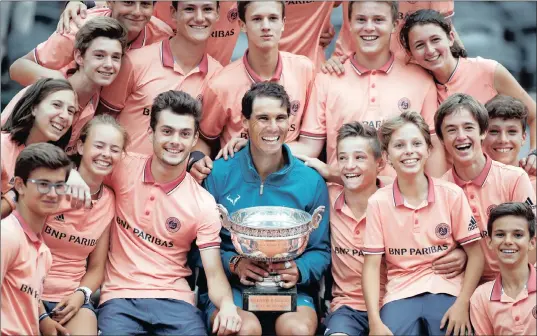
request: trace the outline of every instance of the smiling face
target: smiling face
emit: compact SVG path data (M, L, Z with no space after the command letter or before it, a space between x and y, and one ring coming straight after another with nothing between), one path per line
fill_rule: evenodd
M177 27L177 35L181 36L191 42L197 44L206 42L210 37L214 23L218 21L219 17L217 5L215 1L188 1L182 2L178 2L177 11L172 6L172 15Z
M150 129L150 135L153 145L154 157L158 159L161 164L172 167L185 165L192 149L196 143L198 138L198 133L195 128L195 120L193 116L189 115L181 115L174 113L169 109L165 109L159 112L158 118L154 131Z
M78 153L82 156L81 165L95 176L105 176L111 173L116 163L120 160L124 146L124 140L123 135L115 126L104 124L97 124L92 126L88 133L84 143L80 139L78 142Z
M111 10L111 17L116 19L126 27L128 31L129 42L132 42L140 33L145 27L145 26L150 20L153 13L153 1L107 1L107 5Z
M381 158L375 158L371 144L371 140L358 136L352 136L340 140L337 147L337 161L339 172L345 188L351 191L359 191L367 188L376 183L376 179L378 174L384 165Z
M483 154L481 142L485 139L487 133L481 134L480 127L478 122L470 111L463 107L461 107L450 114L445 116L441 126L444 146L446 150L453 159L455 163L466 164L473 162Z
M254 46L259 49L272 49L277 47L284 29L284 19L282 15L282 3L275 1L256 1L251 3L246 7L245 22L239 21L241 29L248 37L248 46L253 47Z
M282 146L285 141L289 126L289 115L288 117L286 106L282 106L282 100L270 97L257 96L253 102L252 107L252 113L249 120L243 117L243 127L248 130L252 155L258 154L263 155L272 155L281 152Z
M57 210L59 204L63 198L63 196L57 194L55 188L51 188L49 192L45 194L40 193L38 190L38 184L27 181L25 184L20 177L15 177L15 188L19 195L20 202L24 202L25 206L32 212L38 216L45 217ZM29 174L28 179L32 179L37 180L54 183L66 182L67 170L69 168L54 169L54 170L42 167L34 170Z
M96 37L90 44L84 55L81 55L80 50L75 50L75 60L80 66L81 70L86 76L92 82L99 86L107 86L111 84L119 72L123 53L121 43L117 40L104 37Z
M74 92L69 90L62 90L50 94L32 109L32 114L35 118L33 126L30 132L31 138L45 142L59 140L70 128L77 111L76 97Z
M517 119L510 119L506 120L499 118L489 119L489 126L487 134L483 143L483 147L485 151L491 158L493 160L509 165L516 165L518 161L518 155L525 141L526 137L525 131L523 130L521 121Z
M408 41L412 57L419 65L425 69L433 72L444 68L454 60L450 49L454 43L454 35L451 31L448 35L440 26L430 23L428 24L418 24L411 28L408 35Z
M361 54L374 56L384 52L389 52L390 40L391 34L395 32L396 24L392 19L391 6L388 2L362 2L358 1L353 3L352 14L350 20L350 30L354 37L358 49L357 52Z
M430 154L430 150L423 135L418 127L412 123L405 123L405 124L393 132L390 139L387 152L389 161L395 170L398 176L411 176L423 174L426 162Z
M509 215L507 216L501 217L494 221L492 232L489 233L488 244L489 249L495 252L502 264L515 265L525 261L527 254L535 249L536 241L535 237L530 238L528 227L528 223L526 219L521 217Z

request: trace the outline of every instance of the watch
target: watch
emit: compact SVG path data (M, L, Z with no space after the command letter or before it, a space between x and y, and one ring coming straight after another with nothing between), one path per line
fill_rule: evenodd
M528 155L526 156L530 157L528 156L533 155L537 156L537 149L533 149L535 150L530 151Z
M91 301L92 290L90 288L86 287L78 287L75 291L75 292L80 291L84 294L85 300L84 299L84 304L89 304Z
M237 256L233 256L230 260L229 265L230 270L232 274L236 274L236 268L239 262L243 257L238 255Z

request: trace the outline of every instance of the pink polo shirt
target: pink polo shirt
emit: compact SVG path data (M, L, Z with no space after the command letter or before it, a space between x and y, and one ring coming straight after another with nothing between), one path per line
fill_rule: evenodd
M332 292L333 298L331 304L331 311L333 312L344 305L360 311L367 311L365 300L362 288L362 279L364 259L363 246L366 227L366 217L365 213L361 218L356 218L351 210L345 201L344 189L343 186L336 184L330 184L328 189L330 200L330 230L331 245L332 249L331 260L332 264L331 268L334 281ZM381 301L385 294L386 272L385 260L381 265L380 288L380 295ZM376 182L380 187L384 187L380 181Z
M194 304L194 295L185 278L190 275L191 271L187 264L187 255L194 239L200 250L212 248L220 248L220 238L221 222L214 198L204 189L185 171L177 179L164 184L159 184L154 180L151 170L152 156L129 153L115 168L110 179L110 185L116 194L116 216L110 232L110 248L105 273L105 277L101 290L101 303L116 298L171 298Z
M253 71L248 62L247 50L243 57L227 66L209 82L204 98L202 119L200 125L200 131L204 137L211 140L219 138L222 147L234 137L249 138L243 127L242 121L241 102L244 95L250 88L252 84L263 81L261 77ZM303 116L307 109L315 75L314 64L304 56L284 52L280 52L276 70L270 81L283 85L290 98L291 104L291 110L289 131L286 138L286 142L290 142L298 138Z
M518 167L503 164L492 160L487 155L484 170L474 180L468 181L462 180L456 173L453 167L443 175L442 179L456 184L461 187L468 198L472 213L482 237L488 236L487 227L487 223L491 210L498 205L507 202L527 202L532 204L536 204L536 195L528 176L524 170ZM485 256L486 262L482 277L482 281L489 281L495 278L499 271L498 262L496 254L488 248L486 239L481 239L481 246Z
M475 58L460 58L454 71L451 76L445 84L441 84L437 83L438 101L440 104L450 96L456 93L464 93L471 96L481 103L484 104L499 94L495 88L494 81L495 72L498 65L498 61L477 57Z
M530 275L527 283L524 289L518 294L516 298L512 298L505 294L503 290L501 274L498 274L495 279L482 285L477 288L471 298L470 305L470 312L471 322L476 335L537 335L536 312L536 295L537 279L535 265L528 265L530 271Z
M74 61L74 52L75 38L79 28L71 21L70 28L70 32L62 34L55 32L49 37L47 41L40 43L34 50L34 58L37 63L47 68L59 70ZM171 28L156 17L152 17L135 40L130 43L128 53L132 50L138 49L172 36L173 32ZM111 17L111 10L107 8L95 8L89 10L86 18L84 22L88 21L95 17L105 16Z
M211 36L207 43L206 52L224 66L230 63L233 52L240 33L237 5L237 1L219 1L219 10L220 18L213 26ZM172 18L170 8L172 1L159 1L155 4L153 15L166 23L175 31L176 25Z
M70 201L64 200L56 212L48 217L42 232L44 241L50 249L53 259L52 267L45 280L42 298L47 301L58 302L75 291L79 287L82 277L86 274L87 258L94 250L101 236L109 226L115 215L115 199L113 191L107 187L103 187L97 200L92 200L92 209L72 209Z
M2 195L14 187L14 172L16 160L21 151L26 147L23 145L17 145L13 140L12 142L10 133L5 132L1 132L0 138L1 154L0 159L1 163L2 177L2 185L1 189Z
M462 189L452 183L428 177L428 198L416 207L407 203L399 189L397 180L391 185L380 189L369 199L366 215L367 222L363 250L364 254L386 254L388 280L383 304L393 301L411 297L427 292L435 294L442 293L458 297L461 289L464 273L450 279L432 272L432 262L446 255L458 246L474 242L482 238Z
M378 69L372 70L367 69L357 63L353 57L344 65L346 72L341 76L319 73L316 78L314 92L308 112L305 116L300 132L300 136L316 139L326 139L327 161L330 165L336 163L337 132L342 125L354 121L358 121L378 129L385 120L397 116L406 111L415 111L421 114L431 130L434 130L434 115L437 109L436 90L433 80L423 69L416 65L403 63L392 56L384 66ZM395 176L395 172L391 166L387 165L379 175L386 176Z
M52 258L48 247L43 243L42 236L35 234L17 211L13 211L9 216L3 219L0 226L1 234L1 260L0 267L1 303L1 316L0 331L2 335L39 335L39 306L45 278L51 266Z
M150 111L155 98L161 93L170 90L181 90L202 101L207 82L222 68L220 64L210 56L204 55L198 66L188 73L184 72L174 60L169 39L141 49L133 51L123 58L121 69L117 77L111 85L103 89L101 93L101 103L109 110L118 114L117 119L120 124L124 126L129 136L129 143L126 149L128 151L145 154L153 153L152 145L148 137L148 129L150 125Z

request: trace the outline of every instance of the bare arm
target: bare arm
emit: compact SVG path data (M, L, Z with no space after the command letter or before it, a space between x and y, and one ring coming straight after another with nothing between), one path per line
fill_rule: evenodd
M313 158L317 158L320 154L325 144L325 139L317 139L309 138L304 136L300 136L297 141L294 141L288 144L294 156L295 155L304 155Z
M379 301L380 297L380 268L382 260L382 254L366 254L364 264L362 282L363 291L368 314L370 329L370 334L387 335L392 335L391 331L384 325L380 317Z
M85 274L82 278L80 282L80 287L86 287L90 288L93 292L97 290L101 285L103 281L104 277L104 272L107 259L108 256L109 242L111 222L103 233L99 239L93 252L90 254L87 269Z
M48 69L36 63L34 56L32 51L24 56L18 59L11 65L9 70L11 79L15 81L24 86L28 86L34 84L38 80L42 78L56 78L63 79L65 78L61 72L57 70Z

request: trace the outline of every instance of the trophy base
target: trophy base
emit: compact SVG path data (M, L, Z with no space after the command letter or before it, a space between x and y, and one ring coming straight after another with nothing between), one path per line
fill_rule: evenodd
M243 309L252 312L296 312L297 300L297 291L296 287L285 289L278 286L277 287L269 286L255 286L243 289L242 297L243 301Z

